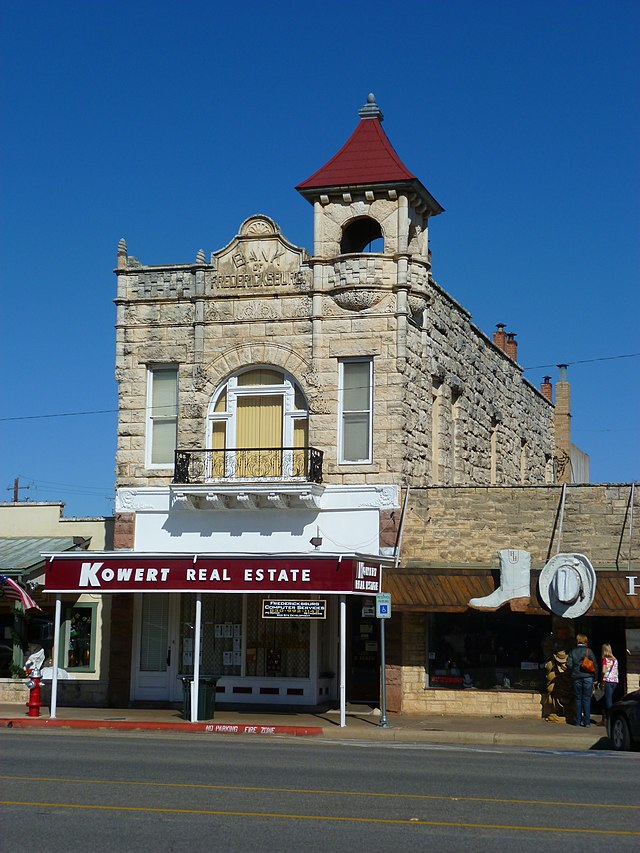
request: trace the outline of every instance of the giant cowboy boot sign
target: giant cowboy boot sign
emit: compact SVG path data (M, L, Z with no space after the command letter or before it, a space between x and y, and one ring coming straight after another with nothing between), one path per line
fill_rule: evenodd
M525 610L530 600L530 573L531 555L527 550L503 549L498 551L500 563L500 586L490 594L481 598L471 598L468 603L470 607L480 610L494 611L508 602L512 611Z

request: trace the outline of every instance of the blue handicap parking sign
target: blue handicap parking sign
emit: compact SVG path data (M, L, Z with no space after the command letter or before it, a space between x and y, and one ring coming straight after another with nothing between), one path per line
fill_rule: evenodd
M376 617L384 619L390 618L391 612L391 596L387 593L379 593L376 597Z

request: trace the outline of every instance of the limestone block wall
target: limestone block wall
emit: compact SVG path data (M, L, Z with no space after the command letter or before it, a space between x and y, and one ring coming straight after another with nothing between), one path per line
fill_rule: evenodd
M25 680L19 679L2 678L0 681L0 702L22 705L24 706L28 700L29 696L29 690L26 686Z
M58 684L57 703L58 707L104 707L108 705L108 684L107 680L91 681L60 680ZM50 706L51 696L51 683L46 683L42 693L42 700L45 707Z
M377 199L367 206L385 227L385 255L338 255L341 218L355 215L362 207L333 205L332 217L322 216L320 242L331 258L310 260L304 250L289 245L268 217L250 217L230 244L206 261L202 251L193 265L146 267L119 246L118 267L116 377L120 386L116 486L165 485L171 480L171 468L147 469L145 460L148 367L170 364L179 365L179 448L205 447L207 410L214 392L231 373L254 364L269 364L291 372L309 402L309 443L325 452L324 474L328 482L489 483L494 475L498 483L543 482L553 450L552 405L522 377L518 365L472 325L468 314L430 278L430 264L424 257L388 254L398 240L400 216L396 201ZM337 456L340 359L369 356L374 362L373 425L373 462L365 465L340 465ZM496 460L491 462L491 431L496 431ZM434 392L439 398L438 419L433 414ZM437 454L431 450L436 435Z
M403 698L403 713L412 713L433 714L445 716L464 715L541 718L542 712L542 695L534 692L499 691L428 689L423 688L420 694L408 691Z
M366 200L362 197L348 201L341 196L332 199L320 207L321 214L317 217L316 236L314 240L314 255L323 258L334 258L339 255L343 229L350 221L362 217L370 217L379 223L383 234L385 254L390 256L399 250L398 196L394 199L382 198Z
M380 482L397 482L402 463L402 449L399 441L402 431L400 404L401 394L401 378L396 369L396 339L395 298L391 292L381 293L381 299L367 310L353 311L338 304L338 300L326 295L322 300L322 320L320 332L314 340L314 368L318 373L324 392L325 406L323 411L313 414L310 423L312 434L320 436L320 446L324 451L327 474L333 479L338 478L345 483ZM373 358L373 463L361 465L340 465L337 456L337 422L339 406L338 367L340 359L367 356Z
M640 490L634 489L634 507L630 503L632 484L566 485L561 531L560 515L563 492L561 485L518 487L425 487L412 489L403 537L402 564L449 563L496 565L496 550L507 547L522 548L531 552L533 566L541 567L547 561L549 553L556 553L559 544L563 552L587 553L595 568L606 569L631 567L634 571L640 567L640 530L638 524L633 526L631 540L629 536L631 514L637 519L640 512Z
M119 386L119 412L117 462L117 485L141 486L166 483L172 473L166 469L146 469L145 462L147 381L149 366L171 364L179 365L179 423L178 446L185 448L205 447L206 415L211 398L217 387L232 371L257 363L272 364L293 372L310 401L319 396L310 364L311 301L309 297L295 293L279 293L276 301L272 295L227 294L204 297L194 303L186 298L186 287L181 294L163 294L157 302L149 295L153 288L143 282L159 275L152 269L136 269L132 275L120 273L119 278L126 281L119 286L116 373ZM208 280L216 275L209 269L203 277L206 291ZM191 270L194 278L201 271Z
M107 703L108 686L106 681L86 681L66 680L60 679L58 685L57 705L61 706L90 707L104 707ZM29 696L29 691L24 679L0 679L0 703L9 703L18 706L25 706ZM49 708L51 699L51 682L43 682L41 689L41 700L43 708ZM24 714L28 713L25 707Z
M405 397L403 409L407 447L405 471L409 483L500 483L505 484L544 483L549 475L554 443L553 428L553 406L522 375L519 366L472 324L468 313L431 281L420 326L415 322L408 325ZM438 453L433 460L431 450L434 430L437 434ZM492 467L492 430L496 430L495 460ZM437 417L434 411L434 398L438 398Z

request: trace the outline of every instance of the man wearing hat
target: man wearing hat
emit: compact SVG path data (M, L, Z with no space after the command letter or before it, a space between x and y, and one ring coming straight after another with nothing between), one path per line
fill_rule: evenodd
M577 634L576 638L577 646L569 654L567 660L567 670L571 673L575 699L575 726L590 727L590 710L593 685L598 676L598 665L594 654L588 647L588 637L583 634Z

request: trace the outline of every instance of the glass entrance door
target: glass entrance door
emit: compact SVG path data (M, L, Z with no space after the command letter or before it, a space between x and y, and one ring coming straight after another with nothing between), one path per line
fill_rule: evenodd
M348 663L347 690L348 702L378 705L380 699L380 663L379 640L379 621L375 616L375 599L356 596L352 596L349 604L348 615L347 659Z

